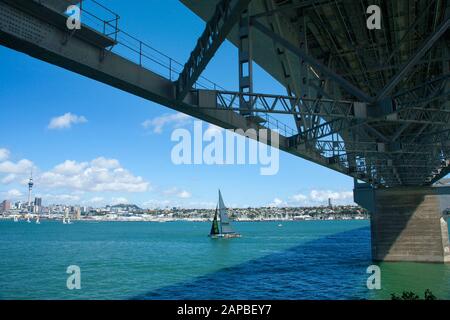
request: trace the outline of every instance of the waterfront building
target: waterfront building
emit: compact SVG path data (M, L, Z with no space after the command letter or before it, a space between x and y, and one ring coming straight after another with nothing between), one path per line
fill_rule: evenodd
M33 212L36 213L40 213L42 210L42 198L36 197L34 201L34 205Z
M5 212L11 210L11 202L7 200L5 200L1 203L0 208L0 212Z

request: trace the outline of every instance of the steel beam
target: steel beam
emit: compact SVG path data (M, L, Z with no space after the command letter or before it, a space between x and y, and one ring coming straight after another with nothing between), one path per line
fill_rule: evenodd
M323 64L312 57L308 55L296 46L291 43L272 31L256 20L252 19L251 24L257 29L267 36L287 49L297 56L305 61L306 63L320 71L322 74L337 83L349 93L357 98L362 101L367 102L371 102L374 100L360 89L356 87L345 79Z
M375 100L378 102L385 98L395 87L404 77L419 60L433 45L446 31L450 25L450 20L448 17L437 29L437 30L424 41L421 46L416 52L404 65L401 69L389 82L378 94Z
M316 145L317 149L323 152L332 152L336 155L341 155L349 153L356 153L362 155L373 153L409 154L429 154L434 150L440 150L443 148L450 152L450 144L444 146L440 143L425 144L391 143L382 143L374 141L347 141L317 140Z
M239 20L242 14L247 8L251 0L221 0L217 5L214 14L208 22L204 31L198 41L188 60L179 76L176 82L177 96L177 101L182 101L191 89L201 74L220 46L224 41L233 27Z
M247 8L242 14L239 21L239 48L238 62L239 66L239 91L241 94L248 93L253 93L253 67L252 42L249 13ZM240 95L239 100L240 113L245 116L248 116L252 114L251 110L253 105L251 96Z

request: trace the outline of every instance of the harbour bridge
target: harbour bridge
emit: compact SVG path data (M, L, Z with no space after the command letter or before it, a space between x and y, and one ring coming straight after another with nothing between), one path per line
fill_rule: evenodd
M450 187L436 185L450 172L450 33L450 0L179 0L205 22L205 27L187 61L180 63L122 29L120 15L95 0L0 0L0 44L58 66L227 129L268 129L279 134L279 149L354 178L354 200L371 212L372 255L374 260L401 261L450 262L450 252L447 224L443 212L449 203ZM238 53L238 66L237 91L230 91L203 77L202 73L226 39L234 44ZM286 89L284 96L268 92L253 92L253 66L256 62ZM77 7L80 12L81 29L69 24ZM368 19L379 14L380 28L371 26Z

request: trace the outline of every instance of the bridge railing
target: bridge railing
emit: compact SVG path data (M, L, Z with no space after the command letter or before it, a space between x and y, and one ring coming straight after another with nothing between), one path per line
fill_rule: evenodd
M114 41L114 45L107 49L135 63L172 81L176 80L183 68L183 64L165 54L144 41L143 41L123 30L119 26L120 16L96 0L80 0L78 4L80 11L82 24L91 28ZM210 89L219 90L225 90L216 83L204 77L200 77L198 81L194 84L194 88ZM73 5L74 1L64 0L68 6Z
M81 0L78 5L81 13L81 23L101 33L105 36L114 40L114 45L107 49L135 63L172 81L176 81L183 69L184 65L145 42L123 30L119 26L120 16L97 1L95 0ZM259 116L264 119L266 127L272 130L277 130L281 134L288 137L297 134L297 130L293 129L279 120L265 113L260 113ZM202 76L200 76L197 82L194 83L194 89L201 89L226 91L226 89L214 82ZM65 0L68 6L72 5L74 1Z

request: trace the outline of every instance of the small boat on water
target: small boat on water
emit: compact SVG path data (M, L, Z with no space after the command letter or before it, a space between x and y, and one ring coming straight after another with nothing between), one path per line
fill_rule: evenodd
M38 224L40 224L40 220L39 216L37 216L36 221L35 223Z
M216 208L215 213L210 232L209 237L214 238L238 238L242 236L233 230L230 223L227 212L227 209L224 204L220 190L219 191L219 202Z
M18 222L19 220L17 215L14 215L14 222Z

